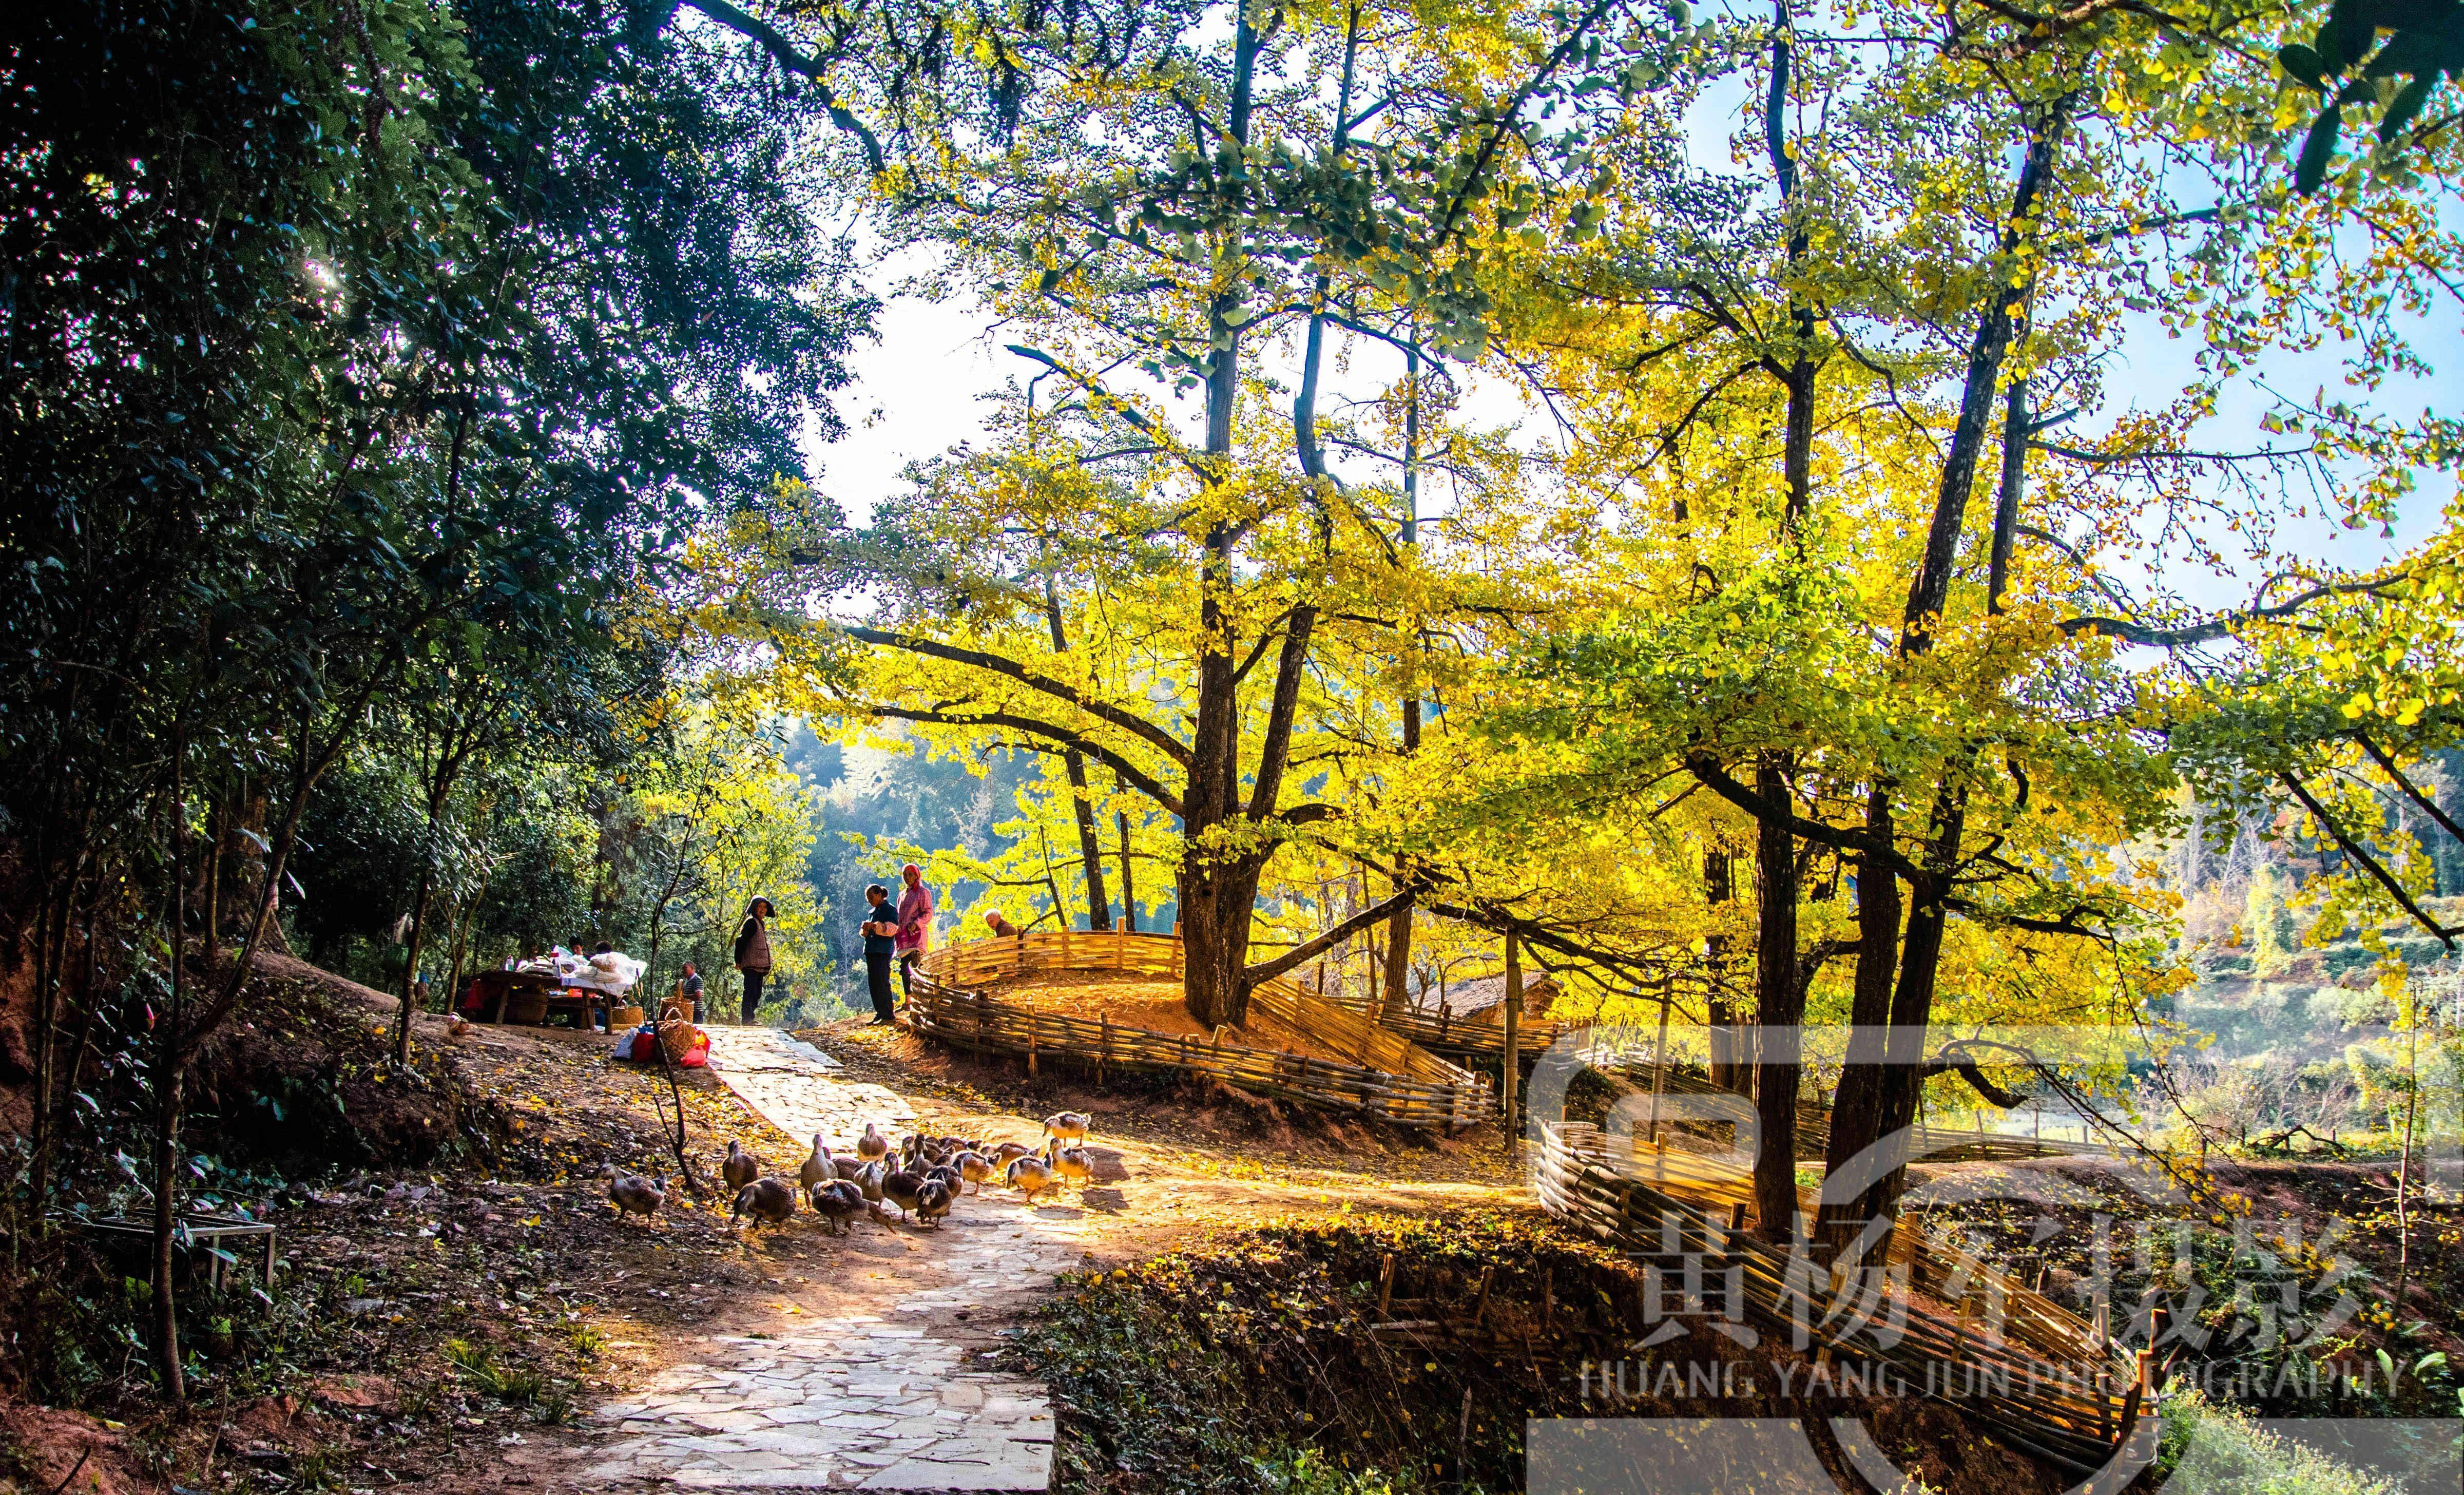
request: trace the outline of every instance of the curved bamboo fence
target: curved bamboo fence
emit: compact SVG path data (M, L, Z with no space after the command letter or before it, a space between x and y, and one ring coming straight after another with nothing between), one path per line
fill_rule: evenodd
M1403 1126L1460 1131L1496 1114L1489 1084L1366 1019L1277 979L1251 992L1248 1032L1272 1038L1280 1034L1350 1056L1351 1063L1223 1042L1221 1036L1179 1035L1040 1010L999 1000L1001 983L1040 973L1116 973L1177 981L1182 974L1182 947L1177 935L1073 931L992 938L944 946L918 959L905 1010L910 1026L921 1036L977 1050L1058 1059L1107 1069L1200 1072L1253 1093L1375 1115Z
M2142 1403L2140 1363L2101 1339L2088 1323L1955 1245L1924 1239L1911 1222L1896 1231L1881 1282L1840 1283L1809 1257L1744 1235L1744 1179L1718 1175L1673 1152L1661 1177L1645 1180L1657 1150L1641 1142L1621 1158L1588 1123L1542 1124L1535 1164L1537 1193L1551 1215L1657 1271L1738 1296L1713 1310L1805 1348L1824 1348L1900 1392L1946 1401L2019 1450L2087 1471L2104 1466L2127 1434Z

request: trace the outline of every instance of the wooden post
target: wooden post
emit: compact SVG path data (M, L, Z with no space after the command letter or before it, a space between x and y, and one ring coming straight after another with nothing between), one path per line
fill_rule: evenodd
M1521 1132L1519 1113L1519 1022L1523 1001L1523 985L1516 934L1509 927L1506 936L1506 998L1504 1011L1504 1061L1502 1066L1502 1102L1506 1149L1509 1162L1519 1164Z
M1379 1281L1378 1318L1382 1321L1388 1317L1396 1270L1397 1261L1395 1254L1390 1252L1383 1255Z
M1543 1269L1542 1289L1542 1313L1544 1333L1553 1331L1553 1267L1547 1267Z
M1484 1265L1478 1286L1472 1319L1473 1328L1478 1328L1483 1322L1493 1280L1494 1264Z
M1173 924L1171 935L1172 942L1170 974L1175 978L1180 978L1183 974L1182 964L1184 953L1180 934L1181 923L1177 919Z
M1110 1033L1109 1009L1099 1012L1099 1039L1100 1043L1096 1079L1099 1088L1103 1085L1105 1066L1110 1057Z
M1039 1015L1030 1008L1028 1024L1027 1074L1031 1079L1037 1075L1037 1060Z

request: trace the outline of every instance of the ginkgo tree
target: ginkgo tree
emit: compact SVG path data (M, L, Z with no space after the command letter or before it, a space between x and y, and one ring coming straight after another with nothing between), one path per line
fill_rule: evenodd
M754 583L797 702L810 710L987 734L1111 778L1177 820L1183 844L1175 872L1191 1013L1209 1023L1240 1021L1254 984L1314 955L1308 944L1254 963L1247 956L1259 887L1279 848L1299 837L1344 839L1372 758L1407 752L1427 671L1421 642L1447 609L1511 608L1509 579L1493 573L1445 586L1418 545L1417 480L1441 444L1458 483L1510 504L1513 463L1471 432L1422 422L1420 381L1485 349L1490 308L1481 267L1499 242L1535 243L1546 189L1531 162L1570 147L1542 122L1561 102L1685 33L1683 13L1600 1L1528 13L1318 4L1159 9L1134 5L934 24L925 57L869 11L781 32L782 64L825 82L874 166L890 231L948 247L959 273L1005 319L1023 375L986 451L941 463L861 532L840 526L835 509L789 489L753 535L774 564ZM1400 365L1350 419L1320 409L1337 345ZM1409 908L1418 879L1407 869L1393 894L1318 937L1327 944ZM1260 351L1280 338L1297 368L1288 386L1265 378ZM860 599L863 622L830 612Z

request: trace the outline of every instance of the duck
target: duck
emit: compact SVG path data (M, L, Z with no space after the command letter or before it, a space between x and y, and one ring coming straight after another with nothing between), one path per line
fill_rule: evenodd
M1004 1168L1016 1158L1033 1154L1038 1149L1013 1141L999 1143L990 1153L990 1159L996 1167Z
M800 1186L808 1192L816 1183L835 1178L837 1175L824 1133L816 1132L813 1138L813 1150L800 1166L799 1176Z
M775 1176L763 1176L748 1182L736 1195L731 1212L732 1219L751 1216L756 1223L781 1223L794 1213L796 1191L782 1179Z
M859 1160L866 1162L877 1162L886 1158L891 1151L891 1143L879 1132L875 1124L869 1121L862 1135L856 1140L855 1151Z
M1083 1144L1089 1132L1090 1124L1087 1114L1071 1111L1063 1111L1046 1118L1044 1125L1045 1137L1063 1142Z
M623 1174L612 1162L602 1171L609 1180L606 1193L611 1203L618 1209L620 1221L637 1214L643 1216L647 1223L664 1204L665 1197L663 1178Z
M1056 1181L1053 1171L1045 1157L1031 1152L1009 1161L1003 1177L1007 1186L1025 1195L1030 1205L1039 1193L1053 1186Z
M852 1183L843 1179L834 1179L810 1186L808 1197L811 1207L837 1235L850 1233L853 1220L866 1213L869 1204L861 1191Z
M943 1165L929 1169L924 1176L927 1182L939 1182L950 1191L954 1198L962 1191L963 1178L956 1168Z
M1082 1192L1091 1178L1091 1161L1084 1147L1060 1148L1056 1143L1048 1147L1047 1161L1058 1180L1067 1181Z
M887 1175L881 1180L881 1193L886 1199L898 1206L902 1214L914 1209L922 1187L926 1180L917 1174L903 1169Z
M954 1203L954 1192L951 1187L936 1178L928 1178L918 1191L913 1210L919 1220L937 1228L941 1220L947 1217Z
M731 1140L720 1170L722 1179L730 1189L740 1191L759 1177L761 1170L759 1160L743 1149L739 1141Z
M992 1160L974 1150L965 1150L956 1154L951 1161L951 1166L956 1169L963 1182L974 1186L974 1192L980 1193L983 1185L1000 1177L1001 1172Z
M855 1180L863 1197L869 1200L879 1201L883 1197L883 1180L887 1172L882 1164L876 1161L864 1166Z
M852 1181L860 1176L868 1165L862 1160L853 1156L832 1154L831 1158L837 1178Z

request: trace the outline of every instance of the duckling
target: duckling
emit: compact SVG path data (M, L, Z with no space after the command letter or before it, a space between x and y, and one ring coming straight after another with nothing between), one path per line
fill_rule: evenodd
M869 1121L862 1135L856 1140L855 1151L858 1157L863 1162L877 1162L886 1158L891 1151L891 1143L878 1131L874 1123Z
M830 1152L825 1143L824 1132L815 1132L813 1139L813 1150L800 1166L799 1181L802 1188L808 1191L817 1183L834 1178L836 1175Z
M1039 1192L1053 1187L1056 1180L1052 1169L1045 1157L1033 1153L1010 1160L1005 1171L1005 1181L1008 1187L1024 1194L1031 1205Z
M761 1166L758 1158L744 1150L739 1141L731 1140L720 1171L723 1181L731 1189L741 1190L760 1176Z
M869 1200L879 1201L883 1197L883 1180L887 1173L882 1164L877 1161L864 1166L855 1180L863 1197Z
M916 1174L902 1169L885 1176L881 1182L881 1191L884 1198L898 1206L902 1214L914 1209L925 1179Z
M1089 1120L1085 1114L1072 1111L1064 1111L1046 1118L1045 1125L1045 1137L1063 1142L1083 1144L1089 1130Z
M1000 1170L991 1160L973 1149L957 1153L953 1158L950 1165L957 1171L963 1182L974 1186L974 1192L980 1193L983 1185L1000 1177Z
M775 1176L763 1176L748 1182L736 1195L730 1216L738 1219L750 1215L755 1222L781 1223L794 1213L796 1193L784 1180Z
M833 1234L845 1235L851 1231L853 1220L867 1212L868 1202L856 1185L843 1179L835 1179L811 1186L808 1197L811 1207L831 1228Z
M649 1221L664 1203L665 1196L662 1178L626 1175L611 1162L602 1171L609 1180L606 1192L610 1202L618 1209L620 1221L638 1213Z
M1084 1147L1059 1148L1057 1142L1048 1148L1048 1161L1057 1178L1083 1191L1091 1177L1091 1162Z
M914 1210L918 1219L937 1228L941 1220L950 1213L954 1200L954 1193L950 1186L937 1179L927 1179L918 1191Z

